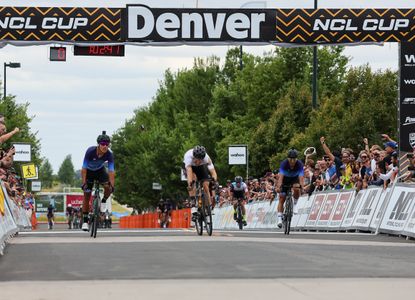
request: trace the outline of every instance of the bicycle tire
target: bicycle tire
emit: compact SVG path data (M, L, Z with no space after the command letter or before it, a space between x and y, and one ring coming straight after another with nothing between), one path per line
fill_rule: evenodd
M291 193L290 192L287 196L285 203L284 218L283 225L284 223L284 233L287 235L289 235L290 231L292 215L292 212L293 202Z
M206 198L204 194L202 196L203 203L203 210L202 208L203 214L203 220L205 224L206 230L209 236L211 236L213 232L213 228L212 215L211 211L210 204Z
M100 201L99 196L96 195L94 199L94 224L93 237L96 238L98 225L100 214Z
M94 232L94 228L95 224L94 219L95 218L94 215L92 215L90 221L90 236L93 237Z
M238 204L237 211L237 218L238 226L240 230L243 230L243 220L242 209L240 204Z

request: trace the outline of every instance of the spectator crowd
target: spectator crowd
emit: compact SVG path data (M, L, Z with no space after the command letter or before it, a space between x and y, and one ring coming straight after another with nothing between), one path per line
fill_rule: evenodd
M0 147L0 178L4 185L6 191L9 197L17 206L25 208L27 216L30 218L34 210L34 199L32 194L25 191L22 181L21 177L17 173L14 167L13 168L15 150L13 146L7 149ZM4 115L0 114L0 145L3 146L5 142L19 132L19 128L14 128L12 131L8 132L5 123L5 119Z
M303 160L304 166L304 193L311 195L315 191L335 190L346 189L354 189L358 192L371 186L379 186L385 188L398 177L399 169L398 144L387 135L383 133L382 137L384 141L383 145L369 145L368 139L363 139L364 149L358 150L347 148L339 150L331 150L325 138L321 136L320 141L323 151L322 156L318 156L315 151L305 151ZM245 181L248 187L249 194L248 203L259 200L264 201L273 201L277 195L277 183L280 175L278 170L268 171L263 177L259 178L250 177ZM220 207L231 202L231 180L227 180L225 185L220 185L215 194L216 205ZM414 153L409 153L405 158L409 164L409 168L407 168L402 176L402 181L415 181L415 162ZM183 207L190 207L189 200L185 200ZM316 150L312 146L310 150Z

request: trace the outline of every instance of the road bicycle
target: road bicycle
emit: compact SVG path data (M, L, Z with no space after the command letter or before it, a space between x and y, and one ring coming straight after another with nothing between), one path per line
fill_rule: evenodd
M100 207L101 203L100 190L99 182L95 180L94 185L94 190L95 190L92 204L92 208L91 212L89 216L89 220L90 226L89 225L90 231L90 236L94 238L96 238L98 226L99 226L100 218Z
M203 185L203 181L196 181L196 204L198 208L196 213L195 224L196 230L198 235L203 235L203 227L210 237L212 235L213 227L211 207L210 200L204 192Z
M240 230L243 230L244 224L243 216L242 205L242 201L245 199L239 198L237 199L236 216L236 221Z
M294 203L293 202L292 191L292 187L290 186L287 192L285 202L284 204L283 221L284 234L287 235L291 234L290 233L291 222L293 214L293 207Z

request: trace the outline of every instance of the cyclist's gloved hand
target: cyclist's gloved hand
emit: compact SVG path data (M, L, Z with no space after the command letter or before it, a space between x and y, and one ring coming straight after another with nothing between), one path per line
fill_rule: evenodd
M85 193L87 190L87 183L86 182L82 184L81 188Z

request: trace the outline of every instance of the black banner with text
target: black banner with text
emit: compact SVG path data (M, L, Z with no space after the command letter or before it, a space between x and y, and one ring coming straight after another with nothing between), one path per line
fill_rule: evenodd
M342 44L372 42L415 42L415 9L240 9L190 9L152 8L141 5L128 5L124 8L40 7L0 7L0 44L18 42L22 45L48 42L85 43L131 43L153 45L165 45L192 44L196 45L215 44L291 44L295 45L318 44Z
M400 61L400 115L399 113L400 119L400 150L402 153L411 152L415 149L415 43L408 43L406 42L401 44Z

